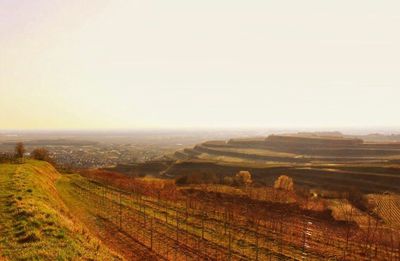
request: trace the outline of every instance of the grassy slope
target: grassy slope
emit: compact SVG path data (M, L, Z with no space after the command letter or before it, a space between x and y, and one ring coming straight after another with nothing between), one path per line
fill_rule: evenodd
M60 174L47 162L28 161L24 164L0 164L0 261L2 257L11 260L84 260L94 259L99 260L114 260L119 258L102 245L100 241L91 236L83 226L69 214L69 211L60 198L54 184L56 180L60 178Z
M82 199L73 185L74 182L82 184L88 182L87 179L77 174L70 174L68 175L64 175L56 181L56 186L63 200L73 214L86 225L95 236L103 241L108 247L128 260L155 260L152 253L143 246L117 229L119 228L110 221L98 216L98 206L92 202L88 202Z

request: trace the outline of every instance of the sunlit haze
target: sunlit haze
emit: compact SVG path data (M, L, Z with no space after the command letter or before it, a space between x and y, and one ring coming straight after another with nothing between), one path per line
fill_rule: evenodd
M26 1L0 0L0 128L26 129L47 128L122 128L289 127L307 127L314 128L399 126L400 96L400 1L220 1L118 1L60 1L48 0Z

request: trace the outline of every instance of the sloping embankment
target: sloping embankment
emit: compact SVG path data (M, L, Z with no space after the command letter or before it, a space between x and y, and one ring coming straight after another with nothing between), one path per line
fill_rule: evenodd
M28 161L23 164L0 164L0 258L11 260L74 260L81 259L104 260L112 260L119 259L117 255L113 254L96 239L76 220L69 214L68 208L64 205L59 196L54 184L60 175L51 165L45 162Z

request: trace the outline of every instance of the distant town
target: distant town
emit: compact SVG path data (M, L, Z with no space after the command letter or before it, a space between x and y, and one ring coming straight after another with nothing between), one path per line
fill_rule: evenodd
M176 151L183 148L192 146L205 140L216 138L224 138L229 135L235 137L240 136L247 133L239 132L209 132L205 131L201 132L166 132L137 132L133 133L117 132L110 133L82 132L77 133L71 132L56 132L49 135L45 132L8 132L0 133L0 153L13 153L16 142L23 142L26 148L27 157L36 148L44 148L48 150L51 158L58 166L70 168L104 168L111 167L121 164L143 163L144 162L159 159L166 155L172 154Z
M46 145L42 146L50 152L50 156L57 165L66 167L81 168L96 168L111 167L120 164L134 163L143 162L161 157L164 153L168 153L168 150L161 151L157 148L153 147L140 147L136 145L126 144L94 144L92 145ZM6 152L10 151L9 146L12 146L7 144L2 146L2 151ZM35 147L31 145L27 145L27 150L26 154L29 155L31 151Z

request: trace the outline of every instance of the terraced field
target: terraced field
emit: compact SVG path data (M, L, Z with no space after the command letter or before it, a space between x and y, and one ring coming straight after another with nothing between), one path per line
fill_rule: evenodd
M400 143L364 143L361 139L322 137L309 137L282 135L272 135L266 138L257 138L235 139L227 141L209 141L175 153L177 161L171 164L164 172L169 177L176 177L206 173L211 176L215 175L222 183L224 176L232 176L241 170L251 171L254 181L271 186L278 176L284 174L293 178L298 186L327 190L344 191L351 187L357 188L365 193L382 193L386 191L400 193L400 165L397 161L400 157Z
M308 160L303 157L303 156L291 153L277 152L265 149L247 148L242 148L220 147L213 147L202 145L196 145L193 150L196 152L209 154L214 155L220 155L229 156L247 159L254 160L268 161L289 162L307 162Z

